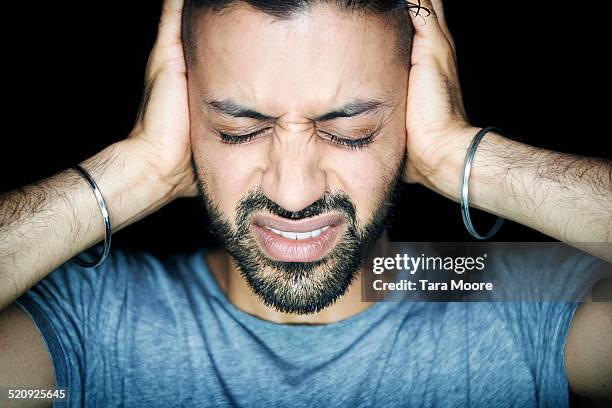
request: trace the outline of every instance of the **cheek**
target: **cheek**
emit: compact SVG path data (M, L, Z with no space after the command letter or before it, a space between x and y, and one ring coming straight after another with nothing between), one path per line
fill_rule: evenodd
M325 165L330 189L339 189L347 193L356 206L358 218L362 224L367 223L381 204L383 197L393 185L400 165L405 154L405 137L396 137L391 134L380 134L371 145L361 150L348 150L333 148L326 155Z
M194 154L194 159L198 166L200 178L204 181L209 197L218 207L226 218L233 220L237 203L252 189L258 187L258 177L261 160L260 155L254 154L258 151L252 149L247 153L245 149L238 146L232 146L222 143L211 128L201 124L192 128L192 146Z

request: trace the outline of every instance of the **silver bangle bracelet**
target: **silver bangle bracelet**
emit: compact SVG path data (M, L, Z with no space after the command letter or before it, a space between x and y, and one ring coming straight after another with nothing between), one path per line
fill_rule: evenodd
M79 165L77 163L73 168L78 171L89 184L96 198L101 211L105 228L104 247L103 251L97 260L91 261L86 261L77 257L73 258L73 261L84 268L95 268L102 264L108 255L110 250L111 242L111 235L112 233L109 215L102 195L96 183L87 171Z
M474 138L467 152L463 170L463 174L461 188L461 208L463 221L466 228L473 237L480 240L485 240L494 236L499 230L504 222L504 219L498 217L495 223L488 233L484 235L480 235L475 229L471 221L469 209L469 179L473 160L477 149L480 142L486 134L492 131L498 131L498 129L493 127L487 127L478 132Z

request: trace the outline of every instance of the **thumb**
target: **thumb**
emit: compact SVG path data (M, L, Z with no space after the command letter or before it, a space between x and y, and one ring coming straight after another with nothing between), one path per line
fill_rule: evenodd
M157 38L157 43L162 47L173 46L181 42L181 33L182 15L184 0L163 0L162 10Z

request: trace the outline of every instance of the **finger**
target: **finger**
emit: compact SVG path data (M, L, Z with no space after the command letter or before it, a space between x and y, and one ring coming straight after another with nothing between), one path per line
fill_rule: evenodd
M181 27L182 13L184 1L182 0L163 0L163 3L157 39L158 44L163 47L175 45L181 41Z
M446 22L442 0L413 0L407 2L412 20L415 29L416 35L421 37L435 44L444 42L448 44L454 54L454 43Z
M454 43L452 35L448 27L446 19L446 13L445 15L443 0L431 0L432 5L436 15L440 29L441 29L449 42L450 42L454 50Z

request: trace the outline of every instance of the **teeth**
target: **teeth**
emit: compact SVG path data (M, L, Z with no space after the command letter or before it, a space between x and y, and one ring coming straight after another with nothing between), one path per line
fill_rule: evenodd
M297 239L297 233L291 232L284 232L283 230L282 235L284 238L293 239Z
M288 239L298 240L302 240L319 236L323 232L330 228L327 226L313 231L305 232L288 232L275 229L270 227L265 227L274 233Z

